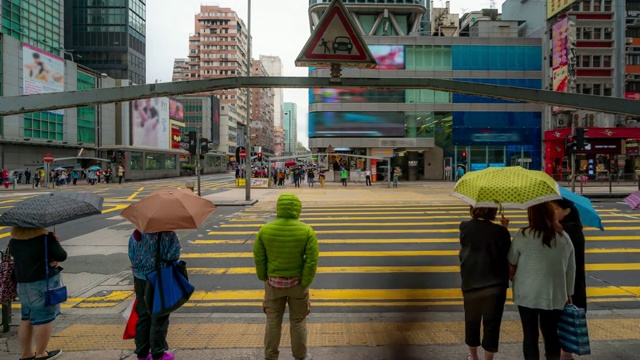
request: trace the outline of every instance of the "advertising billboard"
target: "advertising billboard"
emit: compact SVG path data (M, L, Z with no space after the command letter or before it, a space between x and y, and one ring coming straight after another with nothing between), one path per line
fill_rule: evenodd
M362 88L348 89L324 88L312 88L310 91L310 103L405 103L405 90L389 89L366 89Z
M170 131L169 114L170 102L169 98L155 98L149 99L131 101L130 107L131 111L131 124L132 130L133 146L152 147L162 149L170 149Z
M404 112L313 112L309 114L309 138L320 137L400 137L404 136Z
M220 144L220 101L217 97L213 96L211 98L211 131L210 142L214 144Z
M180 122L184 121L184 106L181 102L174 99L170 99L169 106L169 117L171 120L180 121Z
M171 126L171 134L170 132L171 140L171 149L181 149L181 127L177 125L173 124Z
M573 4L576 0L547 0L547 19L551 18L566 8Z
M60 57L27 44L23 42L22 46L23 70L23 95L42 94L47 93L60 92L64 91L64 59ZM55 110L50 112L63 115L65 110Z
M553 25L552 30L552 62L553 84L553 91L562 92L567 92L569 77L569 55L568 36L569 29L568 18L566 18Z
M369 49L377 63L376 69L389 70L394 70L405 69L405 50L403 45L369 45Z

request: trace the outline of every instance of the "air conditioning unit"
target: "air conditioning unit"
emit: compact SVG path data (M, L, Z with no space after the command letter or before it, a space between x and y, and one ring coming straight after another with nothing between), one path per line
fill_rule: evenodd
M583 89L590 89L592 88L592 84L588 83L585 83L582 85Z
M635 78L633 74L626 74L625 78L628 80L633 80Z
M628 37L626 38L625 39L625 43L628 45L633 43L633 38Z
M594 29L591 27L585 27L583 28L584 32L590 32Z
M608 27L603 30L607 33L611 33L613 30L612 28Z
M613 83L606 83L605 86L605 88L609 89L613 88Z
M556 127L561 128L567 127L567 123L565 118L563 117L558 117L556 120Z
M596 121L595 114L589 114L587 118L587 126L592 127L594 127Z

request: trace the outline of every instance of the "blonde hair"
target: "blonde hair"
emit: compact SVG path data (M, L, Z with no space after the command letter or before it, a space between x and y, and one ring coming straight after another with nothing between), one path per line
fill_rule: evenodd
M48 231L44 228L40 228L18 227L15 226L11 228L11 236L15 239L20 240L24 240L34 238L41 235L45 235Z

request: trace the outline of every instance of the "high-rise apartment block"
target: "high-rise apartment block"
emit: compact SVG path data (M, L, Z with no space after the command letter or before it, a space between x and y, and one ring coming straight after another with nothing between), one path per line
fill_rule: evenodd
M92 69L116 79L127 79L136 84L146 84L146 0L77 1L68 1L64 2L65 13L64 22L64 47L66 52L73 56L73 60ZM63 3L58 0L33 2L36 3Z
M285 153L291 154L295 153L297 145L297 104L289 102L285 102L284 105L283 122L285 149L284 148Z
M189 46L188 63L178 58L174 64L173 80L192 80L247 75L248 30L242 20L233 9L202 5L199 13L195 15L195 32L189 36ZM243 145L245 126L247 122L247 92L243 89L230 89L210 92L206 95L213 95L219 98L221 103L220 124L227 129L221 129L221 134L227 133L227 139L228 148L219 148L230 154L235 153L235 147ZM221 139L223 145L226 139Z
M274 153L273 135L274 117L274 88L252 88L251 91L252 96L251 101L251 131L250 138L252 148L261 147L261 152L269 154ZM260 60L252 60L252 76L268 76L267 71Z

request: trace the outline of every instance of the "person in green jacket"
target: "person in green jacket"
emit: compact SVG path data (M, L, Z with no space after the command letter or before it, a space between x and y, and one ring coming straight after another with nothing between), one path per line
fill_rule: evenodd
M343 186L347 186L347 182L348 172L343 166L340 171L341 177L341 181Z
M311 356L307 352L307 339L306 318L310 312L309 287L313 281L317 270L319 249L316 236L312 227L298 220L303 205L295 194L285 193L280 196L277 202L277 218L260 228L254 243L254 260L258 279L265 282L265 297L263 309L267 317L267 323L265 337L265 360L278 360L283 316L288 303L290 313L291 345L294 358L298 360L310 360Z

